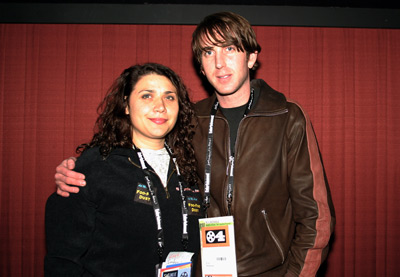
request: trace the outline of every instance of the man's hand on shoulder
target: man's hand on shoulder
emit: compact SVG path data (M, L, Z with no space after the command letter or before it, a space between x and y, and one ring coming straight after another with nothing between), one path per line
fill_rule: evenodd
M79 188L73 186L86 186L85 178L84 174L73 171L75 167L76 157L71 157L61 162L61 164L56 167L55 182L57 186L57 194L64 197L68 197L70 193L79 193Z

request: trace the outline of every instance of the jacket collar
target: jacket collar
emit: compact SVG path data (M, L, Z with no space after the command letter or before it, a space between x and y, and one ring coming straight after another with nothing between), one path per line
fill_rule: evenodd
M261 79L256 79L251 81L251 86L255 91L255 102L249 114L258 114L271 113L279 111L286 108L286 97L281 93L271 88L266 82ZM213 104L214 104L216 97L215 92L213 95L203 100L196 103L196 112L198 116L209 116ZM217 116L222 114L219 110Z

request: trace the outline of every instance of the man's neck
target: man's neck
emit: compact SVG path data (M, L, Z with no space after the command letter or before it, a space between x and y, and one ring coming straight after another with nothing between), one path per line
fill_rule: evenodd
M245 105L249 100L250 94L250 87L245 91L238 91L232 94L228 95L223 95L216 92L216 96L221 107L224 108L233 108Z

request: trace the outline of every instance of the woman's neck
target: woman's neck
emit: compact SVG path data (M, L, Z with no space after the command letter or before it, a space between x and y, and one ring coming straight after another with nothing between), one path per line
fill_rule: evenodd
M132 140L135 146L141 149L145 149L158 150L163 148L164 146L165 139L146 139L132 138Z

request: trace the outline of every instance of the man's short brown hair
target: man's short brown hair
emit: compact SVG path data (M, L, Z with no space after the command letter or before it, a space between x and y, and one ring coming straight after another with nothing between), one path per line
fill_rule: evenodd
M196 28L192 36L192 48L195 58L201 66L201 57L204 50L204 43L210 43L216 46L224 46L235 45L239 51L245 51L248 55L256 52L260 52L261 48L256 39L255 33L249 22L243 17L237 14L230 12L219 12L205 17ZM257 62L252 68L254 70L257 66Z

